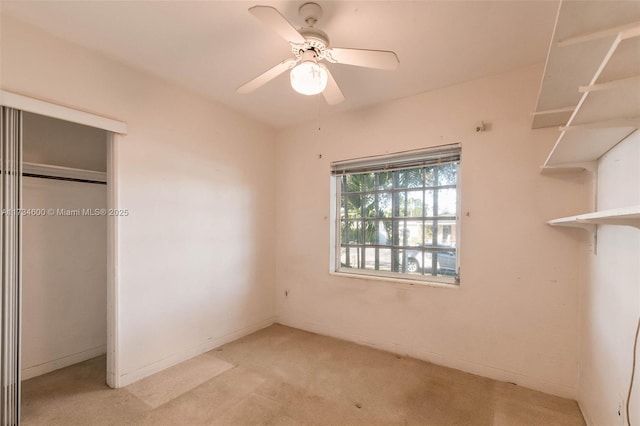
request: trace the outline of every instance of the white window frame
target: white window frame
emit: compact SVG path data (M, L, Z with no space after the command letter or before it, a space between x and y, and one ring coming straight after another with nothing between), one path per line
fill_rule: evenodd
M331 201L330 258L330 273L340 275L352 277L412 284L421 284L456 287L460 284L460 240L461 228L460 224L461 196L462 151L460 144L446 145L385 155L332 162L331 167L330 190ZM435 276L427 274L411 274L404 272L389 272L372 269L346 268L341 266L341 230L341 201L342 197L340 180L342 176L351 174L399 170L449 163L457 156L458 161L456 185L456 207L455 222L456 252L455 275L440 275L437 271ZM422 218L426 217L423 212Z

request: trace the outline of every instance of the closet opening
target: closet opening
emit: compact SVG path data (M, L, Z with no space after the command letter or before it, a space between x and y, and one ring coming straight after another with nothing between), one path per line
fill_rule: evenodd
M25 112L23 118L23 147L22 290L22 320L21 373L23 381L81 362L87 362L93 365L92 373L101 385L106 380L108 259L108 220L107 159L109 132L97 128L32 113ZM28 409L29 397L29 382L23 382L23 409Z

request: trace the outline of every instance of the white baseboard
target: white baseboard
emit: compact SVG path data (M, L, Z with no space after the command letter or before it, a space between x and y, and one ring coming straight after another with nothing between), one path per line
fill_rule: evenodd
M185 361L222 345L250 334L274 324L276 320L275 316L266 319L254 324L217 337L213 337L200 344L182 351L133 371L120 375L119 387L123 387L175 365Z
M316 323L285 318L279 316L277 322L284 325L323 335L334 337L382 350L408 356L435 364L492 379L505 382L514 383L521 386L546 393L566 398L575 399L577 392L575 388L525 375L519 373L490 366L463 359L447 356L417 347L400 345L388 342L373 342L365 337L354 334L347 331L330 328Z
M98 356L106 354L106 345L101 345L101 346L50 361L34 366L23 368L21 372L21 379L25 380L57 370Z

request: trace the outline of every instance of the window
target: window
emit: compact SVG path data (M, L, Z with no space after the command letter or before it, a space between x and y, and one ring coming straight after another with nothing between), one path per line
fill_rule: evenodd
M335 190L334 209L335 228L332 241L334 252L332 270L336 272L455 284L459 284L458 247L458 220L459 202L458 179L460 171L461 150L459 145L449 145L426 150L406 152L398 154L332 163L332 178Z

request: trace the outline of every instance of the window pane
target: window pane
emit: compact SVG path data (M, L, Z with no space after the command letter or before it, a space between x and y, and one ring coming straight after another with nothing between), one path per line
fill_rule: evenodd
M376 249L374 248L363 248L365 255L365 261L364 268L367 269L376 270Z
M455 216L457 208L457 198L456 189L441 189L437 190L438 216Z
M428 275L436 275L437 271L434 271L433 264L434 253L432 250L426 249L425 249L423 254L424 256L423 272Z
M408 192L404 191L403 192L399 192L395 193L395 198L394 202L397 203L395 206L396 207L395 212L395 216L398 217L404 217L406 212L405 207L407 203L407 193Z
M406 273L413 274L431 274L432 268L432 253L422 247L417 247L414 249L410 249L406 250L407 264Z
M345 180L343 178L343 183L342 192L361 192L370 191L374 189L374 173L364 173L358 174L347 175Z
M416 169L401 170L396 172L396 188L417 188L423 186L423 177L422 168L418 168Z
M445 275L456 275L456 254L454 250L450 252L441 252L437 253L438 261L438 273Z
M413 250L405 250L403 258L403 262L406 257L406 268L402 271L409 274L422 274L422 250L418 248L419 249Z
M424 216L427 217L433 217L434 215L434 202L435 204L434 195L434 190L425 190L424 193Z
M367 263L365 249L362 247L358 247L349 246L345 247L341 247L341 267L346 268L361 269L361 265Z
M456 221L454 220L440 220L438 228L438 245L455 248L457 246L456 235L457 237Z
M348 176L340 176L340 190L342 193L347 192L347 188L348 188L347 184Z
M379 234L377 227L377 221L364 221L365 233L365 244L378 244Z
M341 255L340 260L341 267L346 268L344 267L349 268L354 267L355 264L355 256L351 256L354 252L354 250L346 247L342 247L340 251Z
M423 228L424 244L427 245L433 245L434 230L434 226L433 221L425 221L423 224Z
M391 193L385 193L378 193L378 212L377 217L392 217L392 197Z
M364 174L360 174L356 176L359 182L358 183L361 192L367 191L371 191L375 189L375 173L366 173Z
M438 167L438 185L455 185L457 182L457 171L458 163L451 163L443 165Z
M377 270L386 271L391 271L391 250L389 249L380 249L378 250L379 262L379 269Z
M375 189L379 190L383 190L390 189L393 187L393 173L391 172L378 172L377 174L376 172L377 181Z
M376 198L374 194L363 194L361 197L361 201L364 212L364 217L376 217Z
M429 187L430 186L435 186L436 182L435 177L435 171L436 167L426 167L425 169L424 167L424 172L425 186Z
M348 218L358 218L362 216L362 212L361 205L362 205L361 196L353 194L344 196L344 204Z
M422 220L401 220L399 227L401 237L400 245L409 246L417 246L422 245L423 237L422 224Z
M387 221L379 221L379 245L392 245L393 226L393 222L389 220Z
M342 243L346 243L348 240L346 223L343 219L340 224L340 242Z
M408 191L399 193L399 197L400 209L399 209L401 217L422 217L423 213L423 191Z
M342 243L349 244L363 244L362 225L362 221L349 221L348 226L346 232L347 232L347 236L346 240L343 240Z

